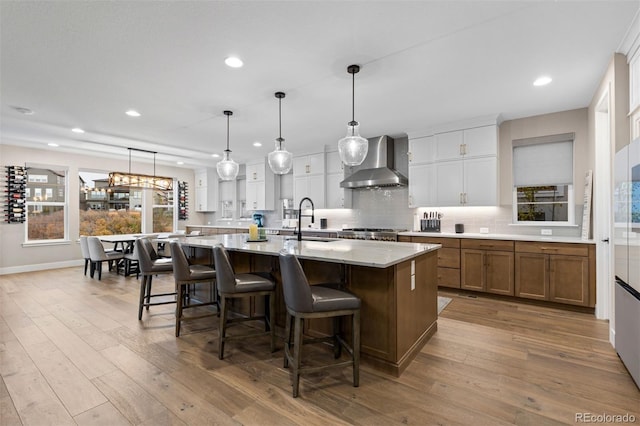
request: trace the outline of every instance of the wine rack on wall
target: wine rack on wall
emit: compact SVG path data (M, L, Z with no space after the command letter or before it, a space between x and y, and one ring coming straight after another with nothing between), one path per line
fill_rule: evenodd
M178 193L179 211L178 220L188 220L188 186L186 182L182 182L178 181Z
M25 192L27 179L27 172L25 167L19 166L5 166L5 194L6 194L4 211L5 215L5 222L12 223L24 223L26 216L26 196Z

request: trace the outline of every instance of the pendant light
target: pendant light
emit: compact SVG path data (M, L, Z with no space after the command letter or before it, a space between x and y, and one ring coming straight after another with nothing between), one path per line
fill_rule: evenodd
M279 136L275 141L275 150L268 154L268 163L272 171L276 174L281 175L286 174L291 170L292 164L292 153L283 148L284 139L282 138L281 125L281 100L285 97L285 93L276 91L275 96L278 100L279 104Z
M238 174L239 166L236 162L231 159L230 155L231 151L229 148L229 117L234 113L231 111L226 111L222 112L227 116L227 146L222 160L217 163L217 171L219 176L221 180L226 181L235 180Z
M348 123L347 136L339 140L338 145L339 154L342 161L345 165L352 166L360 165L366 158L368 150L368 141L359 135L359 123L355 119L355 74L359 72L360 68L358 65L351 65L346 69L352 76L352 121Z

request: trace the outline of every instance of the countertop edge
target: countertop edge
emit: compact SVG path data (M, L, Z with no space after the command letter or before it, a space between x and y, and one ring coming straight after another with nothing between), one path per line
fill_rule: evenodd
M413 231L407 231L398 233L399 236L420 236L438 238L455 238L478 239L491 239L498 240L521 241L544 242L572 243L585 244L596 244L595 240L591 239L587 240L583 240L578 237L549 236L527 235L501 234L458 233L454 233L444 232L440 233Z

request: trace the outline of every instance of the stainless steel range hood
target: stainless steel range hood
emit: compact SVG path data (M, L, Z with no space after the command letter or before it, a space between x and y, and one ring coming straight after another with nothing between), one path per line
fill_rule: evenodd
M394 158L394 140L388 136L382 136L368 139L369 144L367 157L363 163L357 167L355 172L340 183L340 187L351 189L382 187L393 187L407 186L409 180L395 169Z

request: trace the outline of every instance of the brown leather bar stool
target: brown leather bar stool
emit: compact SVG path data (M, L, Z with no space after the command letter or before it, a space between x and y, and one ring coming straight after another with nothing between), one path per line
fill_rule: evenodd
M139 269L142 276L140 287L139 306L139 312L138 319L141 320L142 316L143 306L148 310L152 306L176 303L175 299L152 302L151 299L158 297L175 296L176 292L166 293L152 294L152 280L154 275L163 274L171 274L173 270L173 266L170 258L160 258L155 251L151 242L146 238L140 238L135 241L134 251L136 254Z
M271 352L275 352L275 326L274 322L275 312L275 283L269 273L249 273L235 274L226 250L223 246L214 246L213 251L217 277L217 286L220 299L219 355L219 359L223 359L225 342L231 340L254 338L258 336L269 335ZM252 297L254 296L264 296L268 298L268 304L265 303L265 316L255 316L228 318L228 304L231 299ZM251 321L263 319L265 323L265 332L228 336L226 334L228 326L237 322Z
M183 314L184 309L214 305L218 306L218 302L215 294L215 284L217 277L216 270L206 265L190 264L184 251L180 243L176 241L170 242L171 257L176 288L177 300L175 334L177 338L180 335L181 323L183 321L193 320L211 316L217 316L220 310L219 306L216 312L185 317ZM209 301L205 302L194 302L193 298L188 297L187 288L190 284L210 283Z
M292 364L293 388L293 397L298 397L300 374L304 372L313 372L326 369L351 365L353 369L353 387L359 387L360 335L360 299L353 294L323 285L309 285L307 278L297 258L290 254L280 254L279 257L285 303L287 308L287 316L285 334L285 351L284 364L285 368ZM330 341L334 343L334 355L336 359L340 357L341 349L347 350L351 356L351 360L319 366L301 367L302 345L308 343L316 343ZM305 319L324 318L333 317L334 335L326 338L304 339L303 334L303 323ZM352 346L348 345L339 334L339 321L340 316L352 316ZM293 345L291 342L291 334L293 330ZM291 354L291 346L293 346L293 354ZM292 321L294 326L292 331Z

